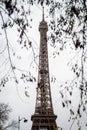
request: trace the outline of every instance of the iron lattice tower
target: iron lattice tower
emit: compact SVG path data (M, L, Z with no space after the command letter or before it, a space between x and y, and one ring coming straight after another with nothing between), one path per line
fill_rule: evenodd
M48 56L47 39L47 34L48 28L47 24L44 19L44 10L43 12L43 18L39 26L40 36L40 44L39 61L39 65L38 80L37 91L36 104L35 111L34 115L32 115L31 119L33 123L32 126L31 130L54 130L54 128L57 128L56 121L57 116L54 114L53 109L51 95L50 84L49 71Z

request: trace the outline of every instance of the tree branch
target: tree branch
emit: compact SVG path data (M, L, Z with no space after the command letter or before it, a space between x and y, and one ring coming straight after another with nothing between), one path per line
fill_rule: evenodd
M12 71L14 75L15 81L17 81L17 80L13 67L11 57L10 52L9 43L7 35L6 28L4 28L5 38L6 36L6 42L8 53L10 64L10 65L12 69ZM0 10L0 13L2 20L4 26L4 21L3 16Z
M72 123L69 129L70 130L71 130L74 123L77 118L78 114L77 114Z

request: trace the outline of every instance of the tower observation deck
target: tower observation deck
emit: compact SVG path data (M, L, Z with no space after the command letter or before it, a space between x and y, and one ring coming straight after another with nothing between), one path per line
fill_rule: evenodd
M31 117L32 123L33 121L31 130L55 130L53 129L57 130L57 126L56 121L57 116L54 113L53 109L51 93L50 84L49 69L48 54L47 39L47 35L48 27L47 23L44 19L44 8L43 10L43 16L42 21L41 21L39 26L40 36L40 43L39 60L38 77L37 91L36 100L35 112Z

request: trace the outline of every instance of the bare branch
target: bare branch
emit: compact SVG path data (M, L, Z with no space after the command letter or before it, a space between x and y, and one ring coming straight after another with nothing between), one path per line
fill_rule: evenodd
M18 122L13 120L12 121L12 122L7 125L7 126L2 129L5 130L9 128L12 129L10 128L14 129L18 128Z
M69 129L70 130L71 130L73 125L74 125L76 118L77 120L78 113L73 120L71 125Z
M17 80L13 67L11 57L9 46L9 44L7 35L6 28L4 28L5 35L6 39L6 43L8 52L9 59L12 70L13 73L16 81L17 81ZM0 13L2 20L4 26L4 21L2 13L0 11Z
M0 53L1 54L3 54L3 51L4 53L7 47L6 45L4 48Z

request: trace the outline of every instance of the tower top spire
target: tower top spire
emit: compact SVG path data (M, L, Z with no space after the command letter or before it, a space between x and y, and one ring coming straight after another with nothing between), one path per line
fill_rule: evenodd
M44 6L41 8L43 8L42 17L43 22L44 20Z
M48 28L47 23L44 18L44 5L42 8L42 21L40 23L39 27L39 31L41 30L44 31L42 30L48 31Z

